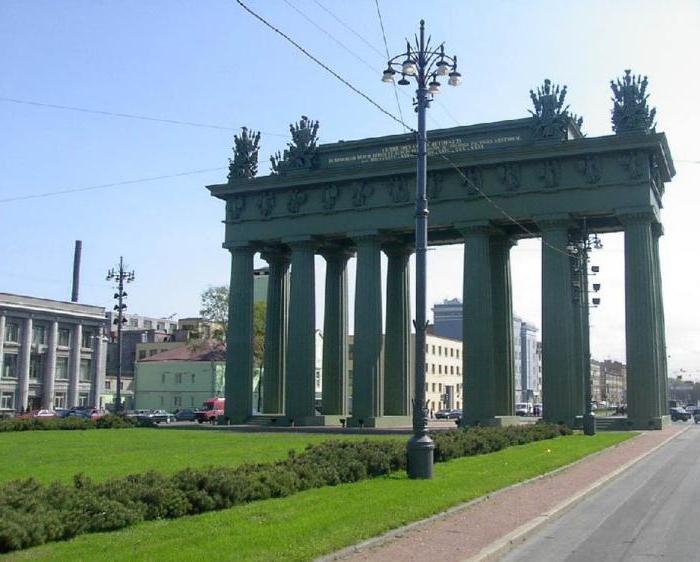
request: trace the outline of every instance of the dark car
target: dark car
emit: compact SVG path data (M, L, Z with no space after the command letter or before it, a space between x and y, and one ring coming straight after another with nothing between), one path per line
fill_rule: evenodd
M700 410L696 410L695 415L694 413L693 419L696 424L699 424L700 422Z
M163 410L154 410L150 413L136 417L139 419L143 419L148 420L155 424L158 424L162 422L168 423L168 424L175 420L175 416L171 413L167 412Z
M451 409L448 415L448 419L454 419L458 420L462 418L462 409Z
M442 409L435 412L434 418L435 416L435 419L449 419L449 415L451 411L451 410L446 409Z
M690 414L682 407L675 407L670 409L671 421L688 421L690 418Z
M191 409L182 409L175 412L174 416L176 421L196 421L196 416L195 411Z

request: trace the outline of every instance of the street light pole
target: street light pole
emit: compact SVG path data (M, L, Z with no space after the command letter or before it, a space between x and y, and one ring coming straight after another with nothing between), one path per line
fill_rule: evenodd
M117 324L117 373L115 407L115 413L121 412L121 390L122 368L122 356L123 348L122 333L123 325L126 321L123 314L127 306L124 301L128 294L124 291L124 284L131 282L135 279L135 275L134 271L126 271L122 255L120 257L118 269L111 268L107 273L106 280L115 280L117 291L114 296L118 303L113 307L117 312L117 319L113 322Z
M398 85L408 85L407 76L415 78L417 85L415 105L418 118L417 143L416 212L415 239L416 265L415 358L415 395L413 403L413 435L407 443L407 471L410 478L430 479L433 475L433 462L434 444L427 431L427 415L425 382L426 314L426 297L427 275L426 259L428 238L428 203L426 195L427 165L427 146L426 113L433 95L440 92L440 84L436 77L449 75L449 84L456 87L461 81L461 76L457 71L456 57L445 56L443 44L434 50L430 50L430 38L425 38L424 21L420 20L420 33L413 46L407 42L407 51L388 61L388 65L383 74L383 81L392 82L399 71L402 77ZM394 67L401 68L398 72Z

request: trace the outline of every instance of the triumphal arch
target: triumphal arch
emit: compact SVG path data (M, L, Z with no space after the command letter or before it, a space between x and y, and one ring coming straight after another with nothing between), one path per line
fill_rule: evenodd
M627 391L627 418L617 423L628 428L660 428L666 421L666 352L658 241L663 232L660 217L665 186L675 173L665 135L654 130L654 111L647 108L646 81L627 72L613 87L613 134L589 138L581 133L581 121L564 106L565 90L546 81L531 97L535 108L527 118L430 131L428 168L429 244L462 244L464 249L463 299L464 337L463 370L464 424L495 424L514 415L510 249L519 239L537 237L542 240L542 352L543 418L572 425L584 414L586 369L589 362L587 264L575 250L583 234L624 231ZM412 401L411 320L408 265L414 242L415 137L407 134L315 145L318 124L305 118L290 127L292 139L285 151L272 158L273 174L256 178L259 135L246 130L236 136L228 183L208 187L212 195L226 202L224 247L231 252L231 271L226 386L226 416L229 423L254 422L251 387L253 379L253 259L257 252L269 264L262 411L271 423L297 425L346 423L363 426L410 425ZM315 405L315 255L326 259L321 409ZM356 256L355 311L348 311L347 262ZM352 384L348 384L348 316L353 313L355 330ZM382 252L388 257L386 295L382 290L380 262ZM382 300L386 301L386 329L382 330Z

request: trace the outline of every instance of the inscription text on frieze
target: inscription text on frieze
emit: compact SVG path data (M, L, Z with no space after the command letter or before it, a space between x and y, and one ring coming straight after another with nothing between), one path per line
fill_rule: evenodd
M359 152L330 156L327 161L327 166L335 166L339 165L375 163L414 158L416 149L415 144L410 143L386 146ZM474 139L454 138L429 140L428 151L428 156L469 152L483 150L499 146L514 144L518 143L522 140L520 135L503 136Z

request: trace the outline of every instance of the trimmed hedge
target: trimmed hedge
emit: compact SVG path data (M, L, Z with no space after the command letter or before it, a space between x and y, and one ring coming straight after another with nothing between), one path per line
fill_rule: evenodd
M46 417L26 418L22 419L16 418L0 419L0 433L5 432L45 430L77 430L100 429L130 428L138 426L135 419L119 415L106 415L102 417L94 419L89 419L73 416L61 418L57 417Z
M353 482L390 473L406 468L406 445L404 440L365 441L331 441L309 446L301 453L290 452L287 459L271 463L241 465L237 467L188 468L171 475L150 472L115 478L97 484L81 474L75 476L72 485L55 482L46 486L33 479L11 481L0 486L0 553L21 549L51 541L65 540L80 534L121 529L145 520L173 518L227 508L237 505L269 498L284 497L308 489ZM527 427L459 429L433 435L436 444L435 459L439 461L497 451L509 446L570 434L571 430L556 426L538 425Z

